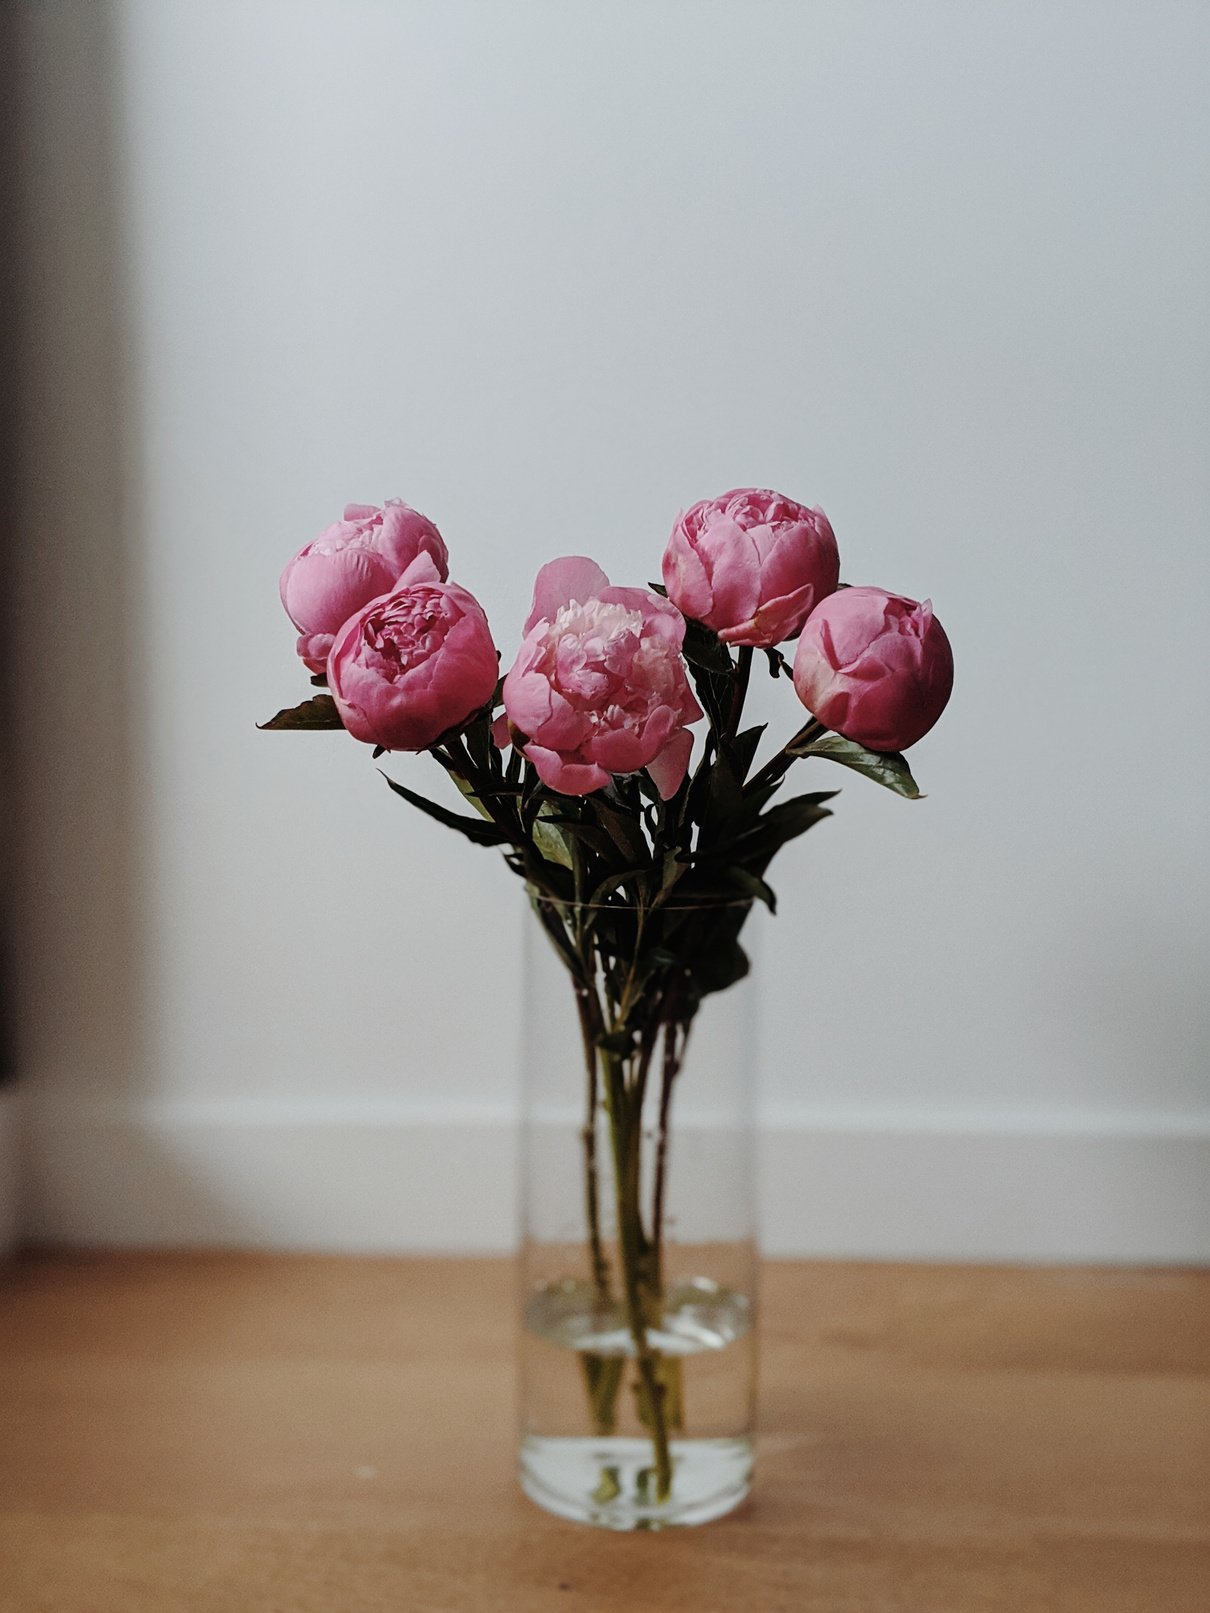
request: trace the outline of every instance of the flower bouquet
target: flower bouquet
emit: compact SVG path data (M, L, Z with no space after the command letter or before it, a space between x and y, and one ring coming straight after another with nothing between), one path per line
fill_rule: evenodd
M546 1070L529 1084L521 1470L524 1489L552 1512L621 1529L706 1520L734 1507L750 1485L753 1303L751 1218L733 1181L747 1172L742 1054L730 1053L716 1070L704 1176L713 1221L675 1260L669 1227L694 1219L689 1202L675 1211L674 1095L682 1090L690 1047L726 1053L728 1017L708 1008L749 972L741 935L755 902L776 908L768 870L779 848L829 815L833 790L788 794L787 776L809 760L843 765L910 799L919 794L902 752L928 732L949 700L953 669L949 642L929 603L842 582L836 538L824 513L767 490L739 489L694 505L677 520L663 555L661 585L616 587L592 559L565 556L539 570L520 648L504 676L485 612L466 588L448 580L447 549L435 525L404 503L351 507L285 567L280 592L317 694L265 723L267 729L345 729L375 753L426 751L458 790L455 808L388 776L401 799L479 846L496 847L524 884L544 949L557 968L571 1029L564 1042L534 1052ZM792 684L803 717L780 745L743 717L754 665ZM542 1035L558 1015L528 1014ZM778 647L797 637L792 660Z

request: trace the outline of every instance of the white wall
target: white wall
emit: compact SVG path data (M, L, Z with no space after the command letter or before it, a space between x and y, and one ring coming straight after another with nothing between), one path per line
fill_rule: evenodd
M1210 14L1200 5L1031 4L375 3L365 0L129 0L25 7L32 304L27 328L28 486L19 715L25 761L24 1010L28 1233L77 1240L257 1241L345 1246L495 1245L507 1237L518 1026L519 893L495 861L408 814L344 735L260 735L252 723L306 692L275 594L279 566L348 500L400 495L435 517L510 657L536 566L558 552L591 552L621 581L650 578L678 508L738 482L770 485L826 507L851 579L932 596L955 644L959 680L950 711L912 756L928 801L911 806L846 776L839 811L776 866L784 908L765 945L766 1230L777 1250L1186 1260L1210 1255L1207 955L1207 335Z

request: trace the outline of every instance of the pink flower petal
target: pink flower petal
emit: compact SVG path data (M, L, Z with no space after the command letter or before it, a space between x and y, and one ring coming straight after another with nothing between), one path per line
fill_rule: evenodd
M663 800L668 800L677 792L687 773L692 750L692 735L686 728L675 731L662 750L647 766L647 770Z
M597 765L568 761L559 753L530 743L524 747L524 754L533 764L542 782L550 788L567 795L586 795L609 784L609 774Z
M553 620L561 608L574 600L582 602L598 597L602 589L609 587L609 579L595 562L584 556L567 556L549 562L541 568L536 577L531 609L523 627L526 636L540 620Z

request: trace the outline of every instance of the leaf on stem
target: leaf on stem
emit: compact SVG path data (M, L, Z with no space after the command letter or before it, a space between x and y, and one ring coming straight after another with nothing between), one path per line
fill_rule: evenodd
M684 658L692 665L729 678L735 669L729 650L713 632L697 622L691 620L686 622L686 632L683 645Z
M646 870L639 868L631 868L610 875L598 883L591 892L588 899L589 905L596 905L601 903L610 895L625 885L642 878Z
M776 896L769 884L751 869L740 866L734 866L726 869L726 876L736 891L760 900L767 906L770 912L775 914L777 910Z
M756 752L767 725L761 724L737 735L727 746L736 775L741 783L746 778L754 760Z
M747 975L750 969L750 960L735 935L728 934L721 937L718 944L697 957L693 974L693 983L700 994L705 995L726 989Z
M438 822L461 833L474 844L485 846L496 846L508 843L509 837L494 824L454 812L407 788L384 773L383 777L392 791Z
M804 794L773 806L758 817L754 825L734 842L731 852L742 851L746 863L772 857L785 844L831 814L831 810L823 804L839 792L832 791Z
M637 818L630 812L612 803L600 792L584 798L586 813L595 817L601 829L628 862L650 864L650 851Z
M817 756L833 760L870 778L906 799L923 799L906 760L901 753L873 751L839 734L830 732L792 751L795 757Z
M502 773L499 752L492 738L490 712L484 711L463 730L462 738L469 756L477 769L490 775Z
M550 822L545 812L541 809L533 824L531 835L534 845L545 860L572 871L575 865L571 847L561 825Z
M257 725L262 731L279 730L321 730L344 729L333 698L329 695L317 695L292 708L283 709L267 722Z

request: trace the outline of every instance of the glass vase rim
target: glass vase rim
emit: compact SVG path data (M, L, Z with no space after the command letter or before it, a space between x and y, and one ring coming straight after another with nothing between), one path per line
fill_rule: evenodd
M607 900L597 901L562 898L549 893L529 890L528 897L530 904L567 912L676 913L737 910L752 907L758 899L753 895L703 896L697 898L640 903L627 900Z

